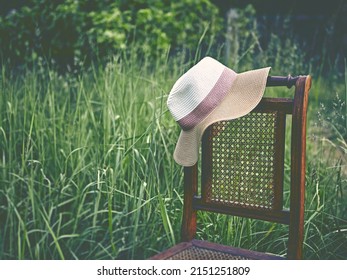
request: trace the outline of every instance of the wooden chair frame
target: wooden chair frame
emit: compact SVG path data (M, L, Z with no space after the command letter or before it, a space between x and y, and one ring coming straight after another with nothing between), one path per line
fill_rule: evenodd
M280 166L274 172L274 178L276 186L273 211L260 211L257 209L250 209L233 206L213 204L206 200L206 194L208 182L210 175L203 172L212 172L209 166L211 161L210 156L211 156L208 138L209 129L206 130L202 140L202 155L201 196L198 195L198 165L184 168L184 203L181 233L182 243L162 253L156 255L151 259L165 259L182 250L191 246L202 246L202 248L218 250L219 251L229 252L229 247L208 242L195 240L197 225L197 211L208 211L244 217L253 218L285 224L289 226L289 234L287 252L287 259L302 259L302 254L304 227L305 172L306 138L306 120L308 101L308 95L311 85L311 76L287 77L271 77L269 76L267 80L267 86L286 86L289 88L295 85L295 94L293 99L285 98L263 98L254 111L258 111L262 112L269 110L277 112L277 122L278 128L275 136L281 144L276 152L275 158L276 166ZM285 127L286 115L292 115L291 148L291 165L290 170L291 174L290 191L290 210L283 210L283 194L284 150ZM244 257L268 259L267 254L254 252L246 253L249 251L242 249L234 248L232 249Z

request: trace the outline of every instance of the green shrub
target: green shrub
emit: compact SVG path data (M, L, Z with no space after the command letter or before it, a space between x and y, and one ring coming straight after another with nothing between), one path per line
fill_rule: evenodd
M214 37L219 35L222 28L222 20L218 14L218 10L209 0L157 1L132 0L128 1L92 0L82 0L78 1L70 0L51 1L47 0L32 0L25 1L25 5L15 10L10 11L0 18L0 40L2 60L16 64L31 62L40 56L52 59L62 65L73 65L76 60L87 60L95 58L103 58L125 49L130 45L135 44L139 45L142 53L154 56L170 48L174 51L183 49L190 49L194 51L197 45L201 44L200 39L204 38L206 43L210 43Z

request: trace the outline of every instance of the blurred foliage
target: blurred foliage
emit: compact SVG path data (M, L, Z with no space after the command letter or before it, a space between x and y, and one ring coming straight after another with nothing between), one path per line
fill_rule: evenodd
M142 0L78 0L59 0L55 1L45 0L30 0L18 2L14 7L0 14L0 41L2 62L6 61L16 65L31 62L42 56L53 60L62 65L74 65L75 61L87 60L95 58L103 58L120 50L127 49L129 45L137 44L139 51L147 55L155 56L159 53L166 52L169 48L173 51L183 49L195 50L196 46L200 44L202 36L207 44L217 36L221 36L222 20L218 13L218 8L208 0L186 0L178 1L168 0L160 1L152 0L148 1Z
M238 71L244 71L254 68L260 68L265 66L269 66L273 67L272 71L272 75L283 75L283 73L305 73L309 72L309 63L305 64L304 52L299 51L298 42L294 36L287 37L278 32L271 33L267 38L265 43L262 37L265 37L262 23L260 23L254 6L250 4L241 9L235 9L233 14L229 13L227 16L228 27L226 37L226 44L229 49L226 53L226 63ZM284 30L290 30L287 22L282 25Z
M256 66L269 65L277 65L294 73L313 72L318 75L329 76L331 71L337 72L334 78L342 79L344 75L345 65L344 61L347 54L347 34L345 26L347 25L347 1L343 0L322 1L318 2L311 0L303 1L295 0L286 2L271 0L258 1L252 0L232 0L228 1L214 0L221 9L227 11L232 7L234 14L227 12L227 30L232 30L226 36L230 43L230 54L234 56L226 60L232 65L242 65L245 70L256 61ZM305 70L300 67L302 60L305 64ZM229 16L233 17L232 21Z

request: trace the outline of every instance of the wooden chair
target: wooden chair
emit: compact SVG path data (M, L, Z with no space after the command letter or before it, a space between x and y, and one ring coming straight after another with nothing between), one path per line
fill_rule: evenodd
M181 232L182 242L171 248L150 258L153 259L282 259L279 256L232 247L195 239L197 219L197 211L208 211L280 223L288 225L289 234L286 259L300 259L302 255L304 211L305 175L306 123L306 116L309 90L311 85L311 76L289 77L268 77L267 86L285 86L289 88L295 85L295 94L294 99L284 98L263 98L256 108L249 114L239 119L214 123L205 132L202 140L201 163L201 192L198 194L198 165L184 168L184 208ZM292 115L291 142L291 155L290 170L291 174L290 191L290 210L285 210L283 204L284 155L285 149L285 137L286 115Z

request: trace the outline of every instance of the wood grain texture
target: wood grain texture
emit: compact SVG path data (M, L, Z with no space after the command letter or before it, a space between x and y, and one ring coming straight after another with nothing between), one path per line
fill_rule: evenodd
M198 197L194 197L194 208L197 210L218 213L225 214L235 216L250 218L262 220L267 221L280 223L289 225L289 211L285 210L260 210L252 209L237 207L216 204L209 202L205 202Z
M184 203L182 223L181 234L181 241L188 241L192 240L195 236L196 232L196 209L193 208L193 199L197 193L198 175L198 171L197 164L193 165L195 166L189 167L184 167Z
M302 258L302 251L304 231L304 211L305 189L306 154L306 124L308 100L308 95L311 85L311 76L301 77L297 80L295 92L292 125L291 157L291 186L290 209L290 223L288 247L288 259L298 259Z

